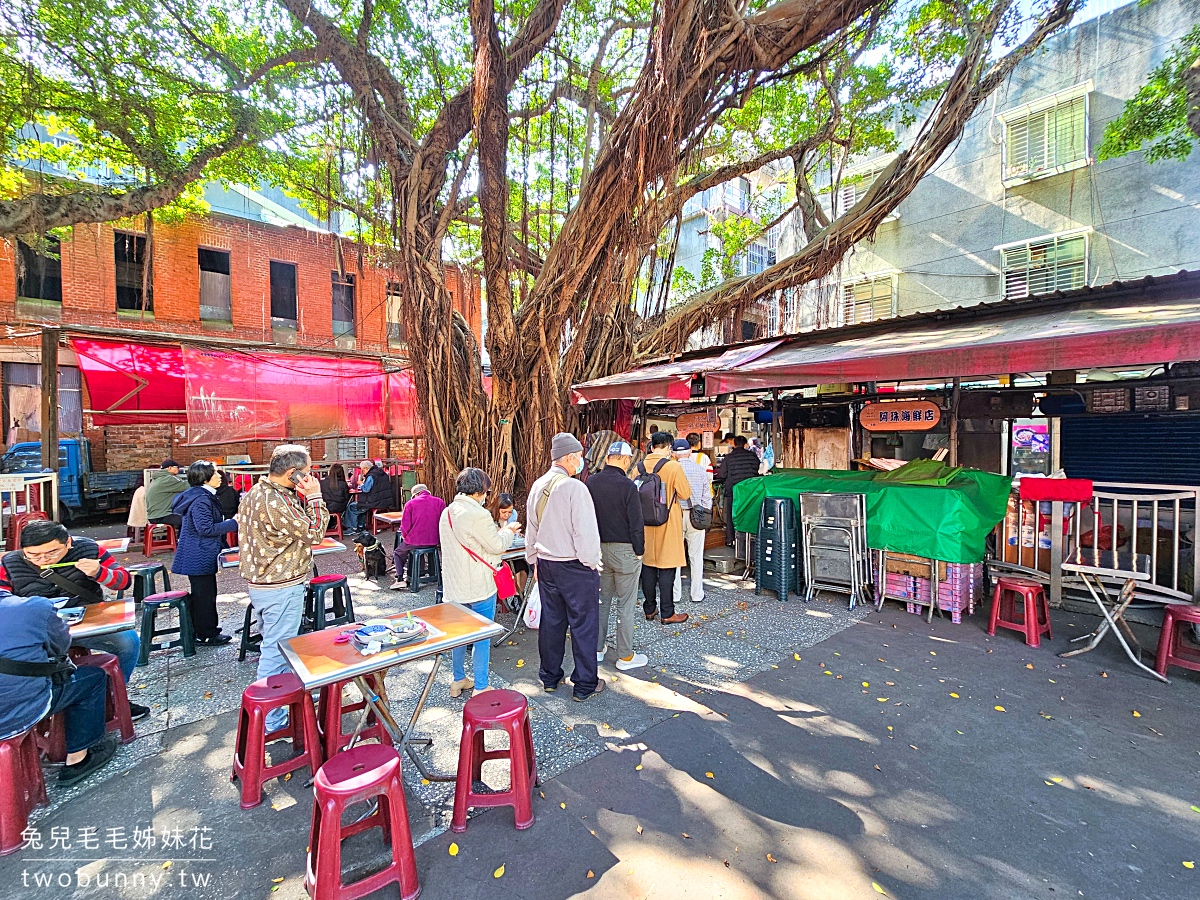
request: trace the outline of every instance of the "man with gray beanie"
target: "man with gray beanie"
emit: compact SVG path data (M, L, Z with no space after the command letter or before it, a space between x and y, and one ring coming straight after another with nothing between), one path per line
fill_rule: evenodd
M571 629L574 663L573 700L584 701L605 689L598 677L595 653L599 639L599 575L601 546L594 505L587 487L575 478L584 468L583 447L570 433L558 433L552 439L550 470L533 483L527 502L526 560L537 575L542 605L542 617L539 629L540 678L547 693L556 691L564 679L563 662L567 626Z

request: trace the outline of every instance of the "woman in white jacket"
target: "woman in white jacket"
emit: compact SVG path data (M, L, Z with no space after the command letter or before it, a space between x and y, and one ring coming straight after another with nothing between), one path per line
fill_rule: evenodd
M511 546L521 527L518 522L499 527L483 504L491 484L486 473L476 467L461 471L456 480L457 495L440 517L439 530L444 601L460 603L489 619L494 619L497 596L493 572L502 564L501 557ZM467 678L465 670L466 646L452 650L453 682L449 693L454 698L469 689L480 693L488 688L490 640L483 640L472 645L473 678Z

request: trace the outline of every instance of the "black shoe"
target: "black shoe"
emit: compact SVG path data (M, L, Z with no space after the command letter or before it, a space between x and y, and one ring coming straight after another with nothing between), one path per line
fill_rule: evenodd
M649 612L645 612L645 617L647 621L651 621L655 620L658 616L658 612L657 608Z
M229 643L233 640L232 636L224 634L218 634L211 637L199 637L195 639L195 644L203 646L221 646Z
M572 699L576 702L583 702L588 700L605 690L605 682L602 680L598 680L596 687L593 691L585 695L574 694Z
M554 686L543 684L544 692L549 693L553 693L557 691L559 685L555 684Z
M77 764L65 766L60 770L58 784L63 787L75 785L103 767L112 760L118 745L116 734L108 734L98 743L89 749L84 760Z
M136 703L130 702L129 705L131 721L139 721L149 716L151 712L150 707Z

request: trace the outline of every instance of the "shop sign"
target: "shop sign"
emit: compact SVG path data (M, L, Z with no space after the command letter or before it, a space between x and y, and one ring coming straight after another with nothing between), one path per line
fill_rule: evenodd
M921 400L880 403L867 403L859 413L859 423L869 431L923 431L932 429L940 422L941 408L934 402Z
M716 431L720 429L720 419L716 407L710 407L701 412L685 414L678 417L676 423L676 433L682 436L692 432L699 433Z

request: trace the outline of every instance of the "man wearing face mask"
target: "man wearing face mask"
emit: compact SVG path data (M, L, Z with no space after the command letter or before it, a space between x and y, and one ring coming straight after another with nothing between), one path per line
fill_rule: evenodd
M563 662L567 626L571 631L575 666L572 678L574 701L584 701L603 691L604 683L598 679L595 651L599 641L599 577L601 546L594 504L586 486L575 478L584 468L583 447L569 432L554 435L551 451L553 466L532 485L527 504L526 559L538 578L542 607L542 617L538 633L540 663L539 676L547 693L556 691L564 679Z

